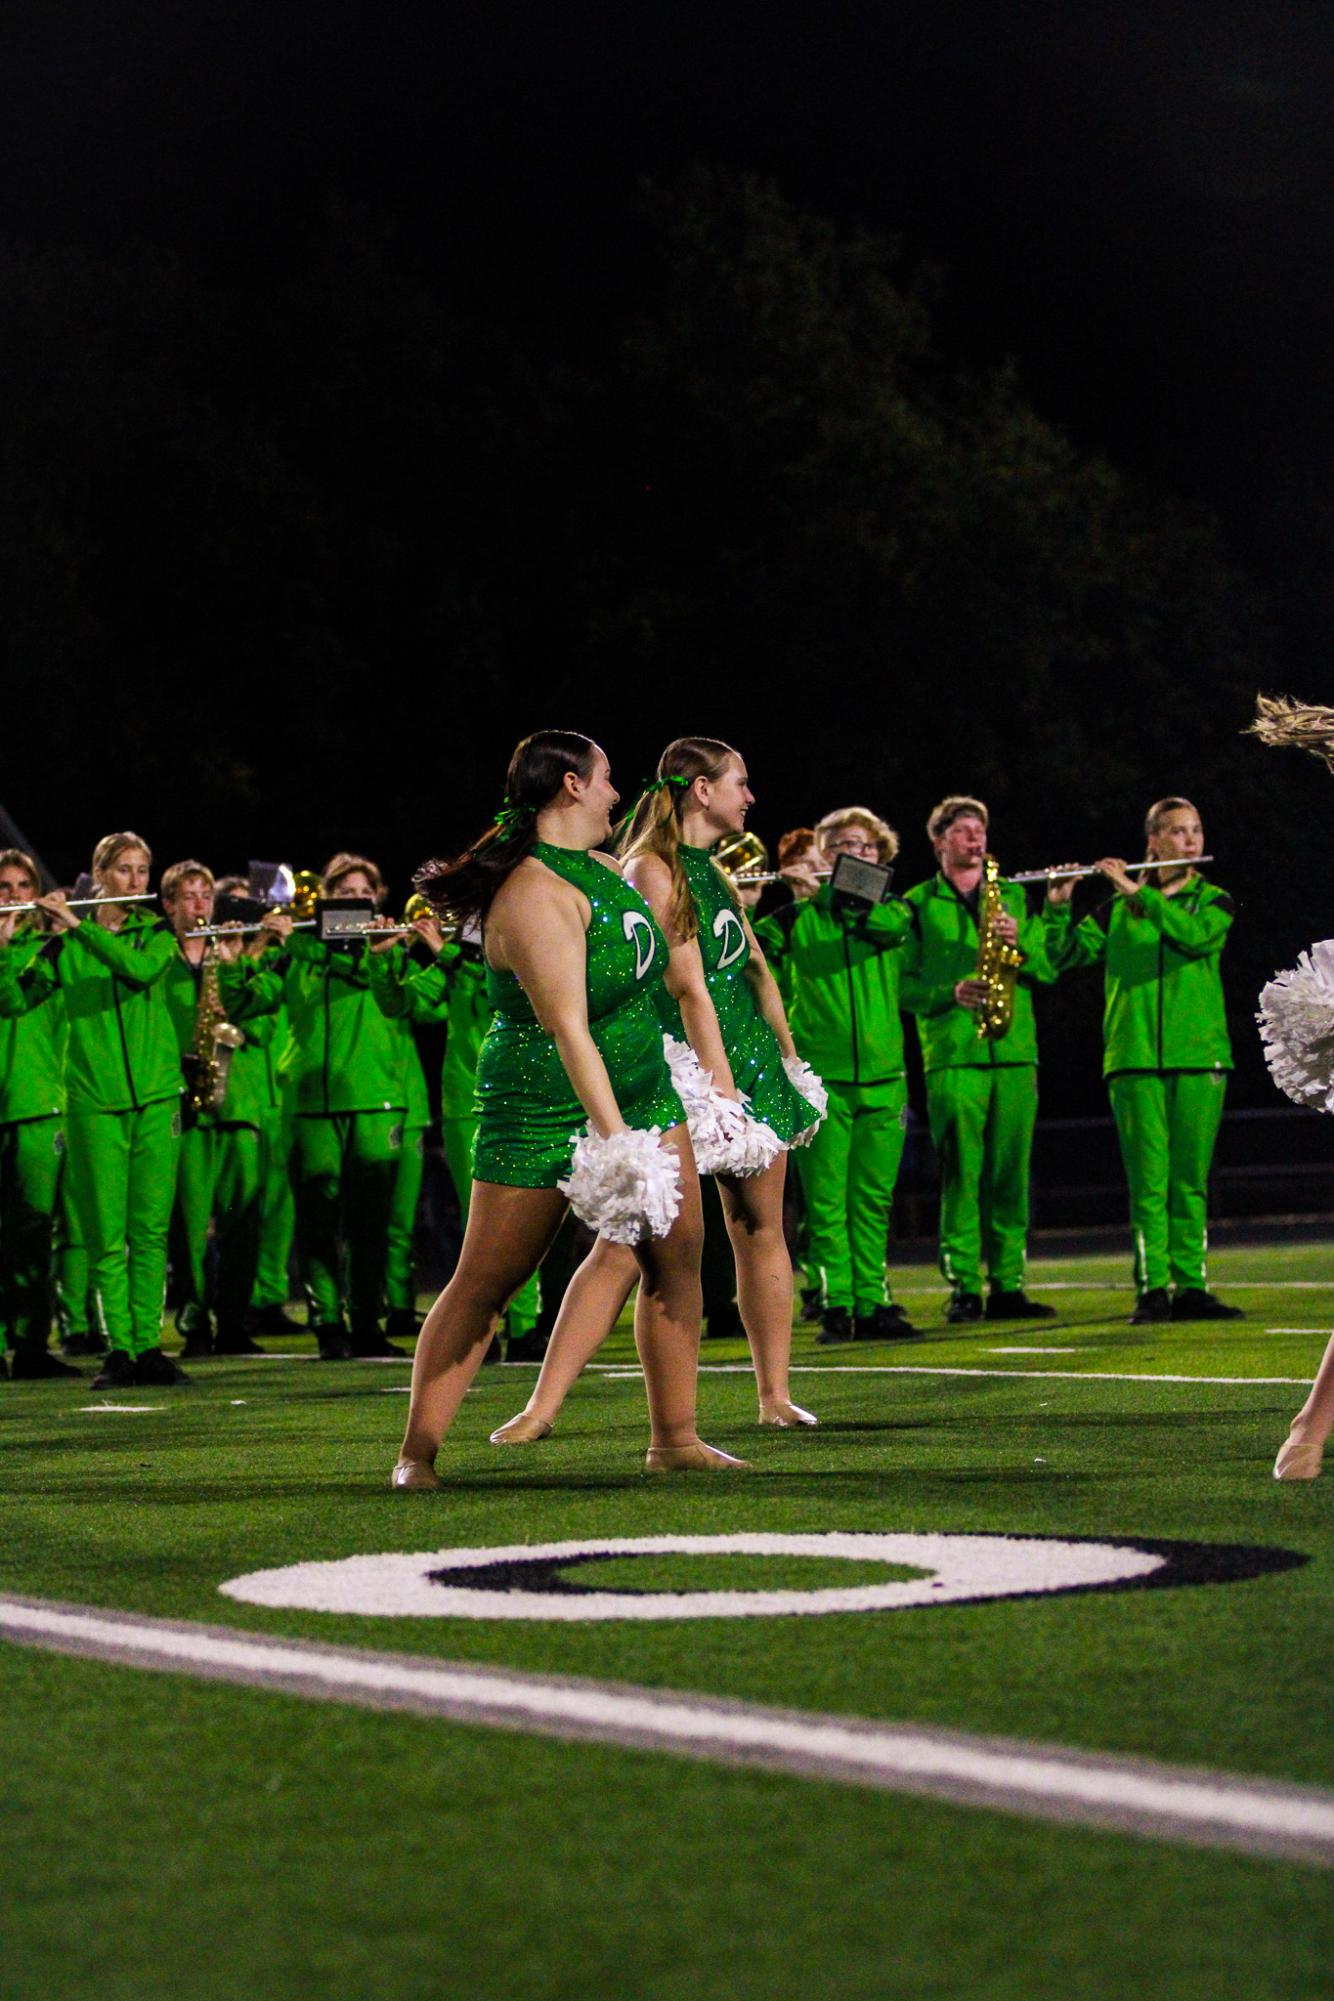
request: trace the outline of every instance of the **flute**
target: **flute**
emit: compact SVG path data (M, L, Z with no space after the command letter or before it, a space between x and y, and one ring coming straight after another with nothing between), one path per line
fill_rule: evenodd
M1036 882L1088 878L1100 872L1096 867L1072 865L1017 873L1007 876L1006 881L1023 884ZM1140 861L1126 864L1126 872L1130 874L1166 868L1189 868L1211 862L1214 858L1209 854L1193 858L1175 858Z
M103 895L68 899L64 907L72 909L111 904L125 904L156 899L156 891L121 895ZM27 901L0 905L0 916L46 907L34 901Z

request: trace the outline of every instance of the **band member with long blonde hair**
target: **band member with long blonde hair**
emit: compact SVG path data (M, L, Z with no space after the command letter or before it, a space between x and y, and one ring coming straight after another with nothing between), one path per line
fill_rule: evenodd
M744 1093L754 1118L764 1123L773 1142L765 1168L749 1174L719 1172L716 1178L736 1262L738 1305L755 1364L761 1424L785 1427L814 1424L815 1419L792 1402L788 1377L792 1319L792 1273L781 1222L787 1146L816 1127L822 1105L803 1096L787 1069L801 1070L778 990L728 879L711 859L711 848L724 834L740 832L753 799L744 762L732 747L715 739L688 736L670 743L625 829L621 843L628 877L652 910L671 948L671 1005L665 1012L664 1029L687 1041L719 1091L735 1100ZM601 1238L567 1289L533 1396L526 1408L492 1437L498 1444L527 1444L546 1436L569 1388L611 1329L636 1280L634 1263L623 1248Z
M1219 962L1234 919L1233 899L1197 871L1205 847L1200 815L1191 801L1173 795L1150 806L1145 821L1147 859L1172 864L1137 879L1118 856L1100 860L1095 868L1116 893L1102 907L1071 927L1072 877L1049 882L1047 906L1048 951L1057 968L1101 963L1105 966L1104 1072L1128 1184L1137 1299L1132 1325L1175 1320L1229 1320L1243 1317L1241 1309L1224 1303L1206 1288L1208 1177L1232 1061Z

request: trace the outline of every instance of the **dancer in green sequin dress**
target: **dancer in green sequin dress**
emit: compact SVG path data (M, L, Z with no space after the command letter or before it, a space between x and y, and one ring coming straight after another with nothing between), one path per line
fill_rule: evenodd
M752 799L744 763L735 750L716 740L688 737L670 745L659 761L658 774L633 813L624 842L627 873L652 908L672 946L667 981L659 996L665 1032L687 1041L722 1093L749 1096L750 1110L787 1144L815 1125L819 1115L789 1080L783 1059L797 1058L778 990L741 907L708 851L723 834L740 831ZM755 1365L761 1424L790 1427L816 1423L790 1400L789 1373L792 1318L792 1272L782 1227L785 1152L765 1170L746 1178L720 1173L716 1178L737 1266L738 1304ZM635 1282L635 1271L619 1247L601 1240L567 1290L535 1391L524 1411L492 1435L495 1444L530 1444L547 1435L571 1385L611 1329Z
M614 866L594 855L536 842L529 856L583 893L591 911L586 937L587 1026L614 1086L624 1124L641 1129L675 1127L684 1115L665 1060L656 1001L667 959L667 944L646 903ZM569 1171L574 1138L588 1119L565 1071L556 1043L535 1017L531 1001L514 973L487 967L487 997L494 1015L479 1056L475 1096L479 1119L473 1179L514 1186L554 1187Z
M641 1279L635 1324L652 1422L649 1470L722 1470L742 1463L699 1442L694 1423L701 1304L699 1266L702 1231L693 1152L663 1057L652 992L666 962L663 940L646 907L622 881L617 864L591 852L605 837L616 798L606 757L589 738L550 730L523 740L509 764L506 809L484 836L452 864L432 864L417 880L442 910L480 919L498 1014L479 1061L476 1172L459 1267L428 1315L417 1344L408 1424L391 1485L400 1490L439 1488L433 1459L486 1350L496 1318L548 1250L568 1205L557 1183L569 1165L577 1131L586 1125L604 1149L619 1134L667 1127L659 1144L677 1155L682 1199L671 1226L630 1251Z

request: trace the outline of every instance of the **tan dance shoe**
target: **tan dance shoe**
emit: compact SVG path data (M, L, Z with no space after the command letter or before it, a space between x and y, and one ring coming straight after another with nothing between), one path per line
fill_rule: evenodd
M491 1434L490 1441L493 1445L524 1445L538 1442L548 1437L552 1433L553 1425L525 1411L521 1411Z
M398 1460L391 1475L391 1488L398 1491L438 1491L442 1484L433 1467L425 1462L410 1460Z
M1323 1450L1323 1442L1312 1443L1290 1434L1278 1453L1272 1475L1277 1481L1313 1480L1320 1475Z
M785 1399L761 1401L757 1422L760 1427L791 1428L817 1427L819 1422L817 1416Z
M655 1472L694 1471L725 1472L739 1470L751 1470L748 1462L696 1440L690 1444L677 1446L651 1446L646 1454L645 1470Z

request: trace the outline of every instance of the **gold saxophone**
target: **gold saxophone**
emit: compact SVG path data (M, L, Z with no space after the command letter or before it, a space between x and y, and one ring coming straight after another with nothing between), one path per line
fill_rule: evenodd
M1012 1021L1016 982L1026 955L998 935L997 921L1004 913L998 861L989 853L985 859L979 897L978 920L979 951L974 977L985 985L985 995L977 1016L976 1033L978 1038L993 1041L1003 1038L1009 1031Z
M188 1108L195 1116L220 1110L224 1099L232 1055L245 1042L244 1032L226 1019L220 993L217 968L218 956L216 940L209 939L204 956L191 1046L182 1059L187 1082L186 1099Z

